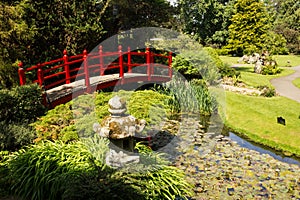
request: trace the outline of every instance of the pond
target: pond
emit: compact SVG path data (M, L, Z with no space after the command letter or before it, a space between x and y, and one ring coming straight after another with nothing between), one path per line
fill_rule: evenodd
M291 164L295 164L299 166L300 166L300 159L298 158L294 158L285 156L281 153L270 148L250 142L234 133L230 132L227 134L223 134L225 135L231 139L233 141L237 142L237 144L244 148L245 148L259 152L261 154L267 154L271 156L280 161Z

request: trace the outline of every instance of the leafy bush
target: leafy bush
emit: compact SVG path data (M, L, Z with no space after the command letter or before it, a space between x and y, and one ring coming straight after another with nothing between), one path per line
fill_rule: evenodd
M139 119L145 119L148 124L159 124L164 117L169 117L171 114L171 110L167 103L168 96L149 90L145 91L135 91L137 92L120 91L116 93L106 92L101 92L97 94L87 95L83 95L65 104L62 104L47 112L45 116L40 117L37 121L32 124L36 131L38 138L34 141L38 141L46 139L54 141L55 140L60 140L67 142L78 140L78 136L83 137L88 137L94 135L93 124L97 122L101 122L105 117L111 115L108 111L108 100L114 95L119 95L127 101L128 114L129 113Z
M276 92L274 88L271 88L266 85L262 86L258 86L257 88L262 91L261 96L268 97L272 97L276 95Z
M224 77L231 77L236 78L240 76L240 72L236 71L235 69L230 67L229 65L224 63L220 58L216 50L210 47L205 47L204 49L208 52L210 57L211 57L215 64L218 69L218 71L221 75L222 79Z
M38 117L44 114L46 109L42 104L42 96L40 87L37 85L27 85L21 86L16 87L11 90L0 90L0 121L13 122L21 122L34 121Z
M23 146L32 143L35 137L35 134L31 127L26 124L22 124L12 123L8 124L4 121L0 121L0 150L8 150L12 151L18 149Z
M173 59L172 67L185 77L188 80L195 79L195 78L199 79L203 79L208 83L213 84L215 83L221 78L218 72L218 69L216 65L214 60L212 59L207 51L202 49L203 50L194 51L190 51L182 52L182 54L178 55Z
M281 72L281 69L276 65L271 66L273 65L264 65L266 66L262 66L262 71L260 72L264 75L273 75L277 74Z
M17 67L10 63L5 62L1 57L0 59L0 89L10 89L13 87L18 85L18 78Z

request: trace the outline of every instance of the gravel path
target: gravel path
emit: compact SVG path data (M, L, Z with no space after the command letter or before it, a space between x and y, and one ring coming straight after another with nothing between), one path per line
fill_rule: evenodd
M300 89L293 85L292 81L295 79L300 77L300 66L296 66L298 67L292 67L291 69L295 70L296 72L290 75L273 79L271 81L272 84L275 88L277 93L278 93L282 96L292 99L300 103Z

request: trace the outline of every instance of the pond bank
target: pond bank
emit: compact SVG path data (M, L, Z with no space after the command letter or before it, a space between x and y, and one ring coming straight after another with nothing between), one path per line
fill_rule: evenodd
M296 165L281 162L266 154L261 154L257 152L240 146L235 142L228 138L220 134L211 132L206 132L198 126L193 126L193 124L198 124L198 121L189 121L180 122L182 127L178 137L178 151L183 153L175 160L174 165L183 170L186 174L189 181L195 185L195 194L191 199L300 199L300 167Z

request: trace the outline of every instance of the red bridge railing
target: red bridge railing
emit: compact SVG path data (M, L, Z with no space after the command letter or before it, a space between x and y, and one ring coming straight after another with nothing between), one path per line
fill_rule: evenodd
M25 69L23 67L23 62L19 63L19 68L18 72L20 81L20 85L26 84L26 77L31 76L31 80L47 90L64 84L68 84L76 80L83 79L85 80L85 85L88 92L90 87L90 77L97 76L102 76L106 74L110 71L117 70L120 78L124 78L124 73L133 73L133 69L140 67L146 68L145 73L150 81L152 75L156 75L155 68L167 68L167 76L172 77L172 72L171 68L172 62L172 52L160 53L156 53L149 48L146 48L144 52L140 51L131 51L130 47L128 47L127 51L123 52L122 46L118 46L118 51L114 52L104 52L102 46L99 46L98 51L89 53L89 55L85 49L81 55L68 56L67 51L63 50L63 57L53 60L35 65Z

